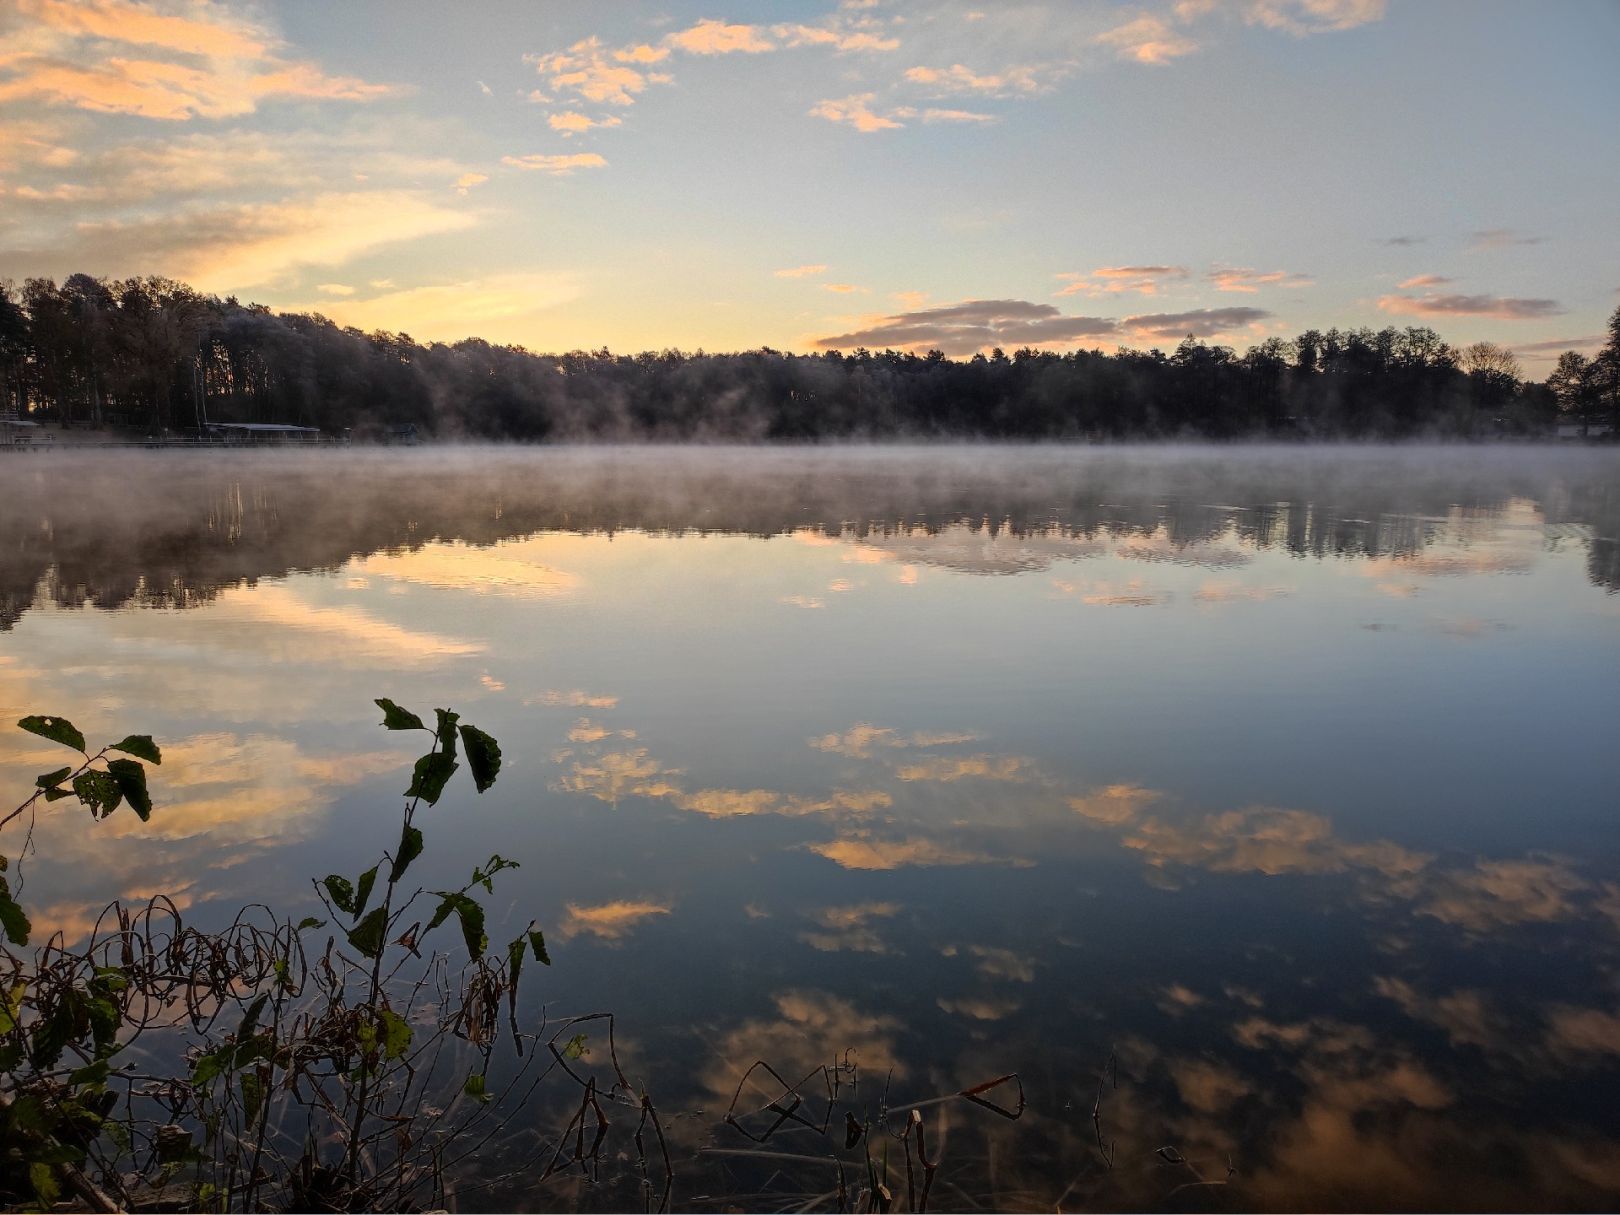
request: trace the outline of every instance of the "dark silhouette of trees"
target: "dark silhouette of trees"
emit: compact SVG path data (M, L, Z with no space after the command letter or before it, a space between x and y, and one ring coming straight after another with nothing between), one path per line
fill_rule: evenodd
M181 283L157 277L105 282L80 273L58 286L47 278L0 290L0 367L7 405L28 416L73 426L126 425L153 433L192 429L209 422L283 422L361 437L408 424L441 437L531 441L690 440L773 441L953 437L1003 439L1486 437L1543 434L1555 418L1599 412L1620 422L1620 314L1610 323L1610 343L1594 360L1565 355L1545 386L1525 382L1513 354L1486 342L1455 351L1428 327L1307 331L1290 341L1270 337L1244 353L1189 337L1170 351L994 351L958 361L941 354L867 350L799 355L767 349L725 354L669 350L626 356L603 350L545 354L478 340L423 344L404 334L342 328L321 315L275 313L263 306L201 295Z

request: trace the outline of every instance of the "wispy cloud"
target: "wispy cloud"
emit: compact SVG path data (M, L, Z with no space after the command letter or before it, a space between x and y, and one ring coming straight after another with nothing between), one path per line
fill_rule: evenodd
M574 43L565 51L524 55L524 61L532 65L555 93L574 95L592 103L630 107L649 84L658 82L647 73L630 66L614 52L609 52L595 36ZM534 100L550 100L542 95Z
M339 323L370 331L407 332L420 339L450 341L472 336L495 340L518 340L513 327L549 309L579 298L579 289L572 276L554 272L511 272L389 291L361 300L349 298L324 302L318 309ZM417 571L428 585L475 585L505 594L557 588L558 584L537 581L547 570L518 563L505 572L485 568L491 556L483 553L472 563L465 579L457 580L455 570L444 565L437 572L437 583L427 569Z
M321 195L274 203L182 208L162 214L76 225L71 236L56 241L48 252L7 250L0 253L8 265L30 265L48 256L51 261L96 266L109 273L164 273L178 275L203 290L224 292L269 283L303 267L341 265L372 249L472 227L477 218L413 191L378 190Z
M1555 300L1539 298L1515 298L1484 295L1439 295L1430 294L1419 297L1388 295L1378 299L1378 308L1392 314L1426 316L1479 316L1510 320L1536 319L1563 314L1564 310Z
M550 114L547 119L548 127L562 134L565 138L597 128L613 128L622 125L622 118L609 114L594 118L578 111L564 111Z
M1245 19L1250 23L1300 36L1346 30L1380 20L1386 15L1387 0L1252 0L1244 10Z
M392 86L323 73L314 63L282 58L280 40L223 7L196 7L182 13L167 13L125 0L18 0L15 7L23 25L10 36L8 52L0 56L0 102L26 101L170 121L237 116L254 112L262 102L280 98L368 101L399 91Z
M1519 246L1527 246L1542 243L1545 237L1522 235L1510 229L1497 228L1473 231L1469 236L1468 247L1472 250L1485 250Z
M773 275L782 278L800 278L818 275L826 272L829 267L824 264L807 264L796 267L776 270Z
M532 154L521 156L503 156L500 163L520 170L537 171L559 176L569 175L580 169L607 167L608 161L597 153L576 153L571 154Z
M784 46L792 48L808 46L831 47L840 52L887 52L895 50L900 46L899 39L868 28L850 28L836 24L809 26L801 24L781 24L773 26L771 32Z
M1215 267L1208 276L1217 291L1226 292L1253 293L1266 286L1276 286L1288 288L1312 286L1314 281L1305 276L1287 271L1260 272L1247 268Z
M1208 338L1239 331L1273 315L1268 311L1247 306L1215 309L1197 309L1176 313L1145 314L1126 318L1121 324L1133 336L1140 338L1157 338L1171 340L1187 337Z
M904 79L911 84L922 86L935 96L974 95L993 97L1008 97L1035 93L1045 87L1039 77L1040 69L1030 66L1014 66L995 73L978 73L959 62L944 68L916 66L904 72Z
M665 41L668 45L688 53L703 55L738 53L761 53L776 49L776 45L765 34L761 27L745 24L729 24L721 20L703 19L690 28L667 36Z
M863 133L870 133L901 128L904 124L893 117L878 114L870 107L877 94L869 92L850 96L840 99L825 99L820 101L807 112L812 116L823 118L830 122L846 124Z
M1408 289L1444 285L1456 281L1449 277L1433 274L1422 274L1406 279L1398 284L1399 289Z
M993 345L1014 346L1073 342L1087 337L1110 336L1117 332L1117 322L1105 318L1064 316L1054 306L1018 300L970 300L963 303L876 318L863 328L814 340L817 347L825 349L873 346L903 349L938 348L948 354L968 354Z
M1093 297L1130 292L1148 295L1156 295L1164 282L1187 278L1188 272L1185 267L1165 265L1125 265L1098 267L1089 273L1069 272L1057 273L1055 277L1066 284L1053 294L1060 296L1083 294Z
M1096 36L1093 41L1112 50L1120 58L1150 65L1164 65L1176 58L1191 54L1199 49L1197 44L1159 17L1145 15Z

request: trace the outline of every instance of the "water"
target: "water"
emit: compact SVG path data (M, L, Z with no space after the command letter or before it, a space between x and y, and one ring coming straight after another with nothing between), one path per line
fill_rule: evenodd
M1620 752L1620 455L1540 449L937 449L914 451L625 450L18 457L0 470L0 718L59 712L97 739L150 731L165 746L150 824L57 811L38 828L27 888L36 925L81 935L106 899L167 893L205 923L254 898L291 913L313 904L310 877L364 869L390 843L412 752L378 728L372 697L456 709L501 740L507 765L494 791L455 793L424 817L430 887L497 852L520 861L490 906L508 936L537 917L556 961L531 992L553 1015L607 1007L619 1015L621 1059L670 1116L684 1204L769 1206L837 1193L832 1166L695 1152L754 1147L718 1118L754 1058L797 1076L852 1051L866 1100L920 1101L1016 1070L1030 1106L1016 1123L958 1100L929 1108L944 1154L935 1207L1612 1207L1620 1197L1620 1148L1612 1097L1620 1072ZM18 800L55 755L9 728L0 735L0 768ZM517 1189L503 1204L591 1203L584 1191ZM771 1140L790 1155L831 1150L802 1127Z

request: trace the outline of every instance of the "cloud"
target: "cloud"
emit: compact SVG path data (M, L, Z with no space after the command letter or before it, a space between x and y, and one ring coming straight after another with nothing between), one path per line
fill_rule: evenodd
M1380 310L1399 315L1438 316L1468 315L1510 320L1536 319L1563 314L1564 310L1555 300L1540 298L1513 298L1482 295L1439 295L1430 294L1419 297L1388 295L1377 300Z
M775 44L766 38L759 27L745 24L730 24L716 19L702 19L689 29L668 35L664 41L668 45L691 54L708 55L739 53L761 53L777 49Z
M1164 65L1176 58L1191 54L1199 49L1196 43L1176 31L1161 18L1146 15L1098 35L1093 40L1096 44L1111 48L1118 57L1149 65Z
M1125 265L1099 267L1087 274L1076 272L1062 272L1053 276L1067 284L1053 294L1060 297L1084 293L1094 298L1104 295L1131 292L1147 295L1156 295L1165 281L1187 278L1188 272L1185 267L1164 265Z
M899 780L908 782L919 781L950 783L963 779L975 779L1018 783L1030 780L1033 775L1033 765L1027 758L1005 755L976 754L967 756L933 756L897 767L895 775Z
M843 837L829 842L808 844L806 848L847 869L873 871L887 871L909 866L928 867L994 863L994 859L984 854L949 846L931 838L914 838L898 840L883 840L864 837Z
M676 796L674 800L678 808L712 818L727 818L759 815L773 811L780 799L779 793L764 789L743 790L725 789L706 789L695 793Z
M1092 790L1082 795L1070 797L1067 802L1071 809L1092 822L1110 826L1119 826L1135 820L1144 808L1162 799L1164 794L1158 791L1133 784L1115 784Z
M464 195L468 193L470 189L488 180L488 175L476 172L469 172L462 174L452 185L458 194Z
M653 64L667 59L671 52L667 47L657 47L647 44L641 44L615 50L612 57L617 61L623 63Z
M51 262L97 266L103 273L158 273L175 275L203 291L227 292L269 283L305 266L339 266L366 252L391 244L469 228L477 222L474 216L447 207L414 191L383 190L313 196L281 202L181 209L132 219L79 223L47 252ZM26 257L35 262L48 255L41 250L6 250L0 256L11 265Z
M604 709L609 709L617 706L619 698L615 696L589 693L581 689L548 689L524 698L523 704L527 706L538 705L552 707L586 707Z
M1607 337L1603 334L1594 334L1580 337L1559 338L1517 345L1510 348L1515 354L1532 361L1556 359L1558 355L1568 350L1580 351L1595 351L1607 344Z
M611 55L604 50L600 39L593 37L576 42L565 51L524 55L524 62L532 64L538 74L547 78L550 87L557 93L570 93L597 104L628 106L652 83L658 83L651 76L627 65L616 53Z
M1274 315L1266 310L1244 307L1198 309L1177 313L1144 314L1127 318L1120 324L1135 337L1174 339L1185 337L1207 338L1234 331Z
M805 913L817 926L818 930L801 934L799 938L821 952L843 951L881 954L891 952L874 927L875 920L892 918L900 911L900 905L892 902L869 902L860 904L827 907Z
M1449 277L1433 274L1422 274L1406 279L1398 284L1399 289L1408 289L1422 287L1436 286L1448 284L1456 280Z
M1244 15L1247 22L1299 36L1345 30L1383 19L1386 11L1386 0L1253 0L1245 9Z
M825 283L820 286L825 291L837 294L866 293L869 289L845 283Z
M237 116L254 112L262 102L276 98L369 101L398 91L391 86L326 75L311 63L283 59L275 53L280 41L220 8L195 8L188 14L165 13L123 0L23 0L17 7L25 23L13 46L20 47L0 60L0 102L28 101L170 121Z
M599 118L594 118L578 111L565 111L548 115L547 123L550 128L568 137L596 128L612 128L622 125L622 119L612 115L606 115Z
M587 934L608 942L620 942L642 923L657 916L669 914L673 908L667 903L644 899L615 900L598 906L567 903L567 914L557 931L562 940L568 940Z
M904 349L938 348L950 355L970 354L987 347L1073 343L1085 338L1115 336L1119 323L1105 318L1064 316L1054 306L1018 300L969 300L962 303L872 319L864 328L813 340L821 350L865 346Z
M899 129L905 125L891 117L880 116L869 107L876 94L868 92L849 96L841 99L822 99L807 112L812 116L819 117L835 123L846 123L862 133L870 133L882 130Z
M1522 236L1509 229L1496 229L1478 230L1470 233L1468 247L1472 250L1480 250L1519 246L1535 245L1543 242L1546 238Z
M979 74L959 62L944 68L918 66L908 69L903 75L907 82L924 87L935 96L970 94L994 97L1009 97L1036 93L1045 87L1038 77L1039 69L1028 66L1010 67L999 73Z
M565 273L515 272L386 292L363 300L349 299L321 304L320 310L336 322L369 331L406 332L421 340L454 341L474 335L489 340L519 341L528 331L528 321L544 311L576 299L581 294L573 277ZM573 586L573 575L484 550L435 550L431 570L424 554L421 563L411 567L419 580L441 579L430 584L526 597L563 592Z
M502 156L501 163L511 167L527 171L540 171L556 176L567 176L580 169L606 167L608 163L604 157L595 153L576 153L572 154L532 154L521 156Z
M344 297L353 295L356 290L353 286L337 283L317 284L316 290L323 294L331 296Z
M997 121L994 115L958 109L926 108L919 113L923 123L950 123L973 124L989 123Z
M773 275L782 278L801 278L825 273L829 267L824 264L807 264L796 267L776 270Z
M1555 859L1479 860L1471 871L1448 874L1435 882L1434 896L1417 910L1421 913L1474 932L1485 933L1508 925L1566 920L1577 916L1575 897L1587 891L1590 887L1565 864Z
M1278 286L1292 288L1311 286L1314 281L1304 276L1285 271L1260 272L1247 268L1229 268L1217 267L1211 271L1208 277L1218 291L1254 293L1262 286Z
M1389 246L1400 247L1411 247L1426 242L1428 238L1424 236L1400 235L1381 239L1379 243Z
M888 52L898 49L900 44L898 39L880 34L868 29L840 29L834 25L808 26L801 24L780 24L772 27L771 34L781 40L783 45L792 48L808 46L829 46L840 52Z
M920 731L904 736L891 728L879 727L866 723L858 723L843 734L829 734L808 740L810 747L824 752L841 754L850 758L869 759L878 753L878 749L932 748L959 745L980 740L983 736L973 731L932 732Z

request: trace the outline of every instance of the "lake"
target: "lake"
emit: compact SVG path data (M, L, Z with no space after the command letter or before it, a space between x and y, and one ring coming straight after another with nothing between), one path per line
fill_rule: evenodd
M150 823L55 808L39 822L26 886L37 926L81 938L106 900L167 894L202 923L223 923L244 900L317 911L310 878L362 870L392 841L414 750L378 728L377 696L419 711L451 706L501 741L506 766L491 792L453 791L424 817L426 884L456 880L495 851L520 862L490 900L493 940L537 918L555 961L530 987L529 1016L613 1010L621 1061L670 1119L679 1206L835 1205L835 1166L844 1131L787 1124L761 1147L721 1118L754 1059L796 1079L836 1060L859 1066L860 1100L902 1107L1017 1072L1028 1106L1016 1122L961 1098L925 1107L941 1162L935 1208L1596 1208L1620 1204L1620 747L1620 451L1492 446L1446 448L519 449L39 455L0 460L0 767L17 802L57 754L8 724L26 713L63 713L95 740L151 732L165 748ZM466 1198L463 1206L566 1206L608 1201L553 1184Z

